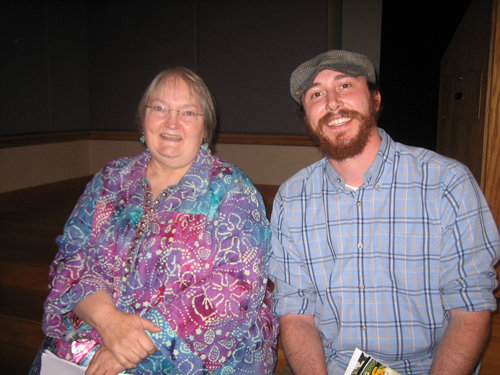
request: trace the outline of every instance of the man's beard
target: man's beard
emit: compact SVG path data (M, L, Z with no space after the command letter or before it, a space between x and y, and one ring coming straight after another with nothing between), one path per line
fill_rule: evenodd
M307 117L305 117L305 122L311 137L325 155L329 158L337 161L341 161L359 155L365 148L372 133L372 129L376 127L379 111L377 111L377 100L373 97L371 98L369 112L365 115L353 110L339 110L335 116L348 117L357 120L360 124L358 133L353 139L345 139L345 132L342 132L335 136L334 141L325 135L323 130L332 119L334 115L333 113L328 113L319 120L317 128L313 129Z

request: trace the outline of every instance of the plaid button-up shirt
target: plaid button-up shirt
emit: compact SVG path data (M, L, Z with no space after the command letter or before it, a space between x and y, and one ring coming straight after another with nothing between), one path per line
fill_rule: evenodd
M325 158L299 172L282 185L276 197L272 214L273 252L270 267L271 279L275 282L276 313L281 316L288 314L313 314L323 342L329 374L343 374L355 347L362 349L401 373L427 374L437 347L448 324L449 310L457 308L468 311L495 310L496 304L492 291L497 284L494 266L499 257L500 240L497 228L483 195L469 170L458 162L424 149L406 146L393 141L383 130L378 129L383 141L374 163L364 175L364 184L355 191L346 187L343 179L332 167Z

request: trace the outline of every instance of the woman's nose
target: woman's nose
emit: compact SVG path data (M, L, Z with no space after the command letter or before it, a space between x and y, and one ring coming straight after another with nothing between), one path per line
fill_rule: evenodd
M179 122L178 113L176 110L170 110L167 114L165 120L167 127L172 128L176 128L179 126Z

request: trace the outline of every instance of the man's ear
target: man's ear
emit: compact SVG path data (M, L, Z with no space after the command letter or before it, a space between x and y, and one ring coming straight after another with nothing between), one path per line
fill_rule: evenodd
M376 111L379 111L381 106L381 95L379 91L375 92L377 93L373 93L376 104Z

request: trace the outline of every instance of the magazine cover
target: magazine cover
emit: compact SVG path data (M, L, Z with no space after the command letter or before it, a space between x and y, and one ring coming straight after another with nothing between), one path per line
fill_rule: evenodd
M387 366L371 356L367 354L358 348L355 348L353 355L345 372L344 375L400 375L399 373Z

